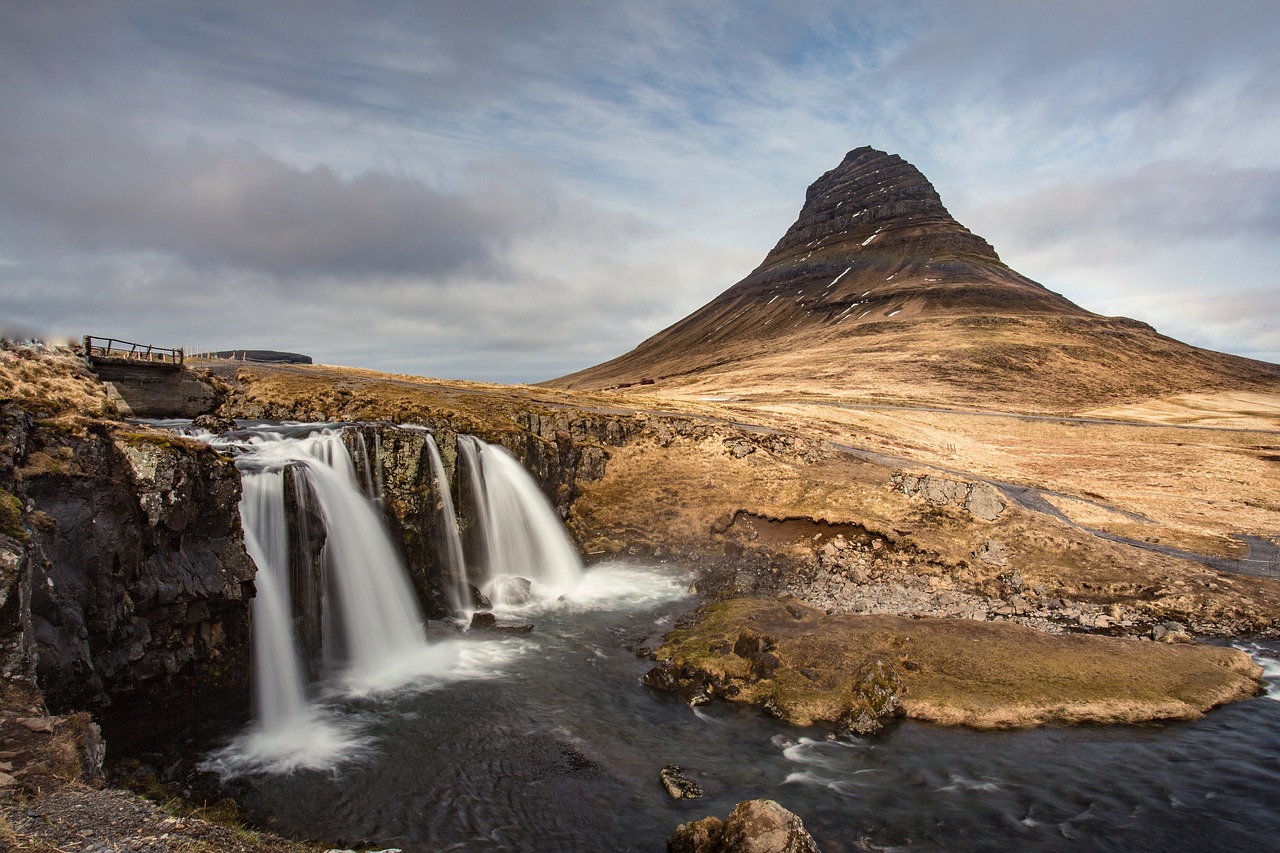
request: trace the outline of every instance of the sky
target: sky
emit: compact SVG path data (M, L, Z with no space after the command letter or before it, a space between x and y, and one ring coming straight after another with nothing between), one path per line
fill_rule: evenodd
M955 218L988 240L1011 267L1097 313L1135 317L1189 344L1280 362L1280 5L1271 0L1125 2L998 0L599 3L594 0L145 2L0 0L0 334L74 339L86 334L192 349L266 348L307 353L317 361L435 377L535 383L609 359L691 312L751 272L797 216L808 184L862 144L898 154L922 170Z

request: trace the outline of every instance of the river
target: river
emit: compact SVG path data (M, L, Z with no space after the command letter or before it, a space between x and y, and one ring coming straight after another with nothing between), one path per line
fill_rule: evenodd
M475 632L459 639L437 627L432 638L453 651L455 674L389 693L332 695L320 706L347 735L339 759L326 769L244 773L226 782L256 823L288 835L400 848L406 851L660 851L677 824L710 815L724 816L740 800L767 796L799 814L825 853L859 850L958 851L1154 850L1175 851L1270 850L1280 845L1280 643L1250 643L1249 650L1267 666L1272 694L1217 709L1201 721L1133 726L1046 727L1027 731L975 732L904 721L872 739L831 738L826 731L793 729L752 709L720 702L694 709L640 684L650 663L630 649L654 644L694 602L685 591L691 577L671 566L606 564L590 568L580 589L563 600L501 615L534 624L533 632L519 636ZM659 770L670 763L686 767L707 793L703 799L672 801L659 783Z

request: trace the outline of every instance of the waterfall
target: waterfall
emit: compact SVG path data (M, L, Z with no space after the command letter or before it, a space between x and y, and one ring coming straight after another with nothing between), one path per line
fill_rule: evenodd
M364 493L371 501L382 502L385 488L381 468L381 448L380 437L375 432L374 453L370 454L366 437L362 429L351 430L353 448L349 448L354 469L358 473Z
M421 648L426 643L421 619L412 590L393 545L372 505L353 481L338 470L313 460L306 461L308 478L325 521L326 541L323 552L327 574L334 582L337 608L342 612L342 642L352 674L364 678L384 668L388 662Z
M255 724L245 733L200 765L223 774L329 768L364 750L368 742L358 721L341 717L326 699L337 687L342 695L366 695L412 684L417 690L465 679L496 677L524 648L519 642L475 643L460 638L429 644L413 588L381 516L383 486L380 443L346 429L320 425L290 425L250 434L195 435L234 454L242 477L241 515L247 551L257 565L257 595L252 603ZM583 570L548 501L525 470L504 449L464 435L457 438L459 462L468 468L482 561L485 588L497 605L558 598L579 586ZM438 446L429 432L424 436L439 506L439 545L449 604L461 614L474 608L459 521Z
M284 478L282 470L244 473L240 509L244 528L246 549L259 568L255 581L257 593L252 603L255 698L258 723L265 733L281 732L304 713L306 702L302 669L292 638L288 587L289 573L289 543L284 501Z
M550 503L529 474L504 447L488 444L473 437L460 436L458 442L471 474L475 507L485 554L485 580L481 589L497 605L519 605L531 598L552 600L574 589L582 579L582 565ZM527 589L521 578L530 581Z
M437 445L432 435L427 434L426 441L431 463L435 489L439 499L439 528L444 536L441 550L443 557L444 583L451 610L458 614L466 614L474 609L457 516L453 503L449 484Z
M422 618L399 556L366 489L373 491L367 460L362 483L340 430L324 429L298 438L269 432L247 440L214 440L241 451L236 463L242 472L244 496L241 507L247 546L259 569L259 595L254 604L255 679L262 724L298 713L306 700L297 647L299 640L312 653L308 626L318 624L325 675L341 677L349 686L367 688L393 684L404 673L398 669L427 647ZM312 508L322 518L325 538L319 552L320 578L310 576L310 536L305 519ZM295 566L302 564L294 584L295 598L303 605L320 611L303 613L297 638L290 608L290 564L291 540ZM290 532L285 506L285 469L293 476L296 523Z

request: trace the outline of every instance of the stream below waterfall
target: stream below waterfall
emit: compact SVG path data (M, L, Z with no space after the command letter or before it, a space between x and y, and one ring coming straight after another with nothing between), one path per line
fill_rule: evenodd
M688 570L664 564L603 563L583 570L536 487L505 450L459 436L485 546L474 556L451 544L447 561L494 595L497 624L530 623L532 632L459 631L454 623L422 623L377 515L374 477L358 477L340 435L321 424L216 440L240 454L246 541L260 571L254 619L258 714L253 725L204 757L256 824L288 836L416 851L661 851L677 824L727 812L741 800L768 797L799 814L823 851L1271 850L1280 846L1280 643L1240 643L1265 667L1270 694L1213 711L1202 721L1131 726L1045 727L1026 731L978 732L901 721L876 738L857 739L786 726L759 711L719 701L693 709L640 683L651 662L632 650L657 645L679 615L694 607ZM283 508L286 492L326 528L315 593L301 598L290 556L307 534L291 527ZM702 799L673 801L658 781L662 767L681 765L706 791ZM315 610L318 651L299 639ZM430 448L442 499L449 489L432 439ZM468 598L467 586L458 581L452 599Z
M536 627L524 637L468 636L471 678L372 700L335 700L326 707L352 724L359 744L333 769L243 775L229 784L255 822L284 834L352 843L364 841L405 850L661 851L675 825L709 815L724 816L741 799L772 797L801 816L825 853L858 850L1266 850L1280 842L1280 684L1279 643L1250 648L1269 668L1273 694L1212 711L1203 721L1140 726L1046 727L1028 731L976 732L903 721L880 738L828 740L825 731L791 729L755 710L718 702L695 709L639 683L650 664L626 647L658 638L692 602L682 593L689 576L669 566L601 565L588 570L582 594L520 615ZM708 795L701 800L671 801L659 783L658 772L669 763L691 770Z

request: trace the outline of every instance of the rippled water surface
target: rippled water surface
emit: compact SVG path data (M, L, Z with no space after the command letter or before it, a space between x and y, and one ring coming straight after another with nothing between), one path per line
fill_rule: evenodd
M718 703L695 710L639 684L649 664L623 647L669 629L675 615L693 605L683 593L688 578L664 567L602 566L589 571L583 587L566 601L507 616L536 626L521 637L467 636L459 660L470 661L468 677L415 692L334 699L323 709L353 731L347 759L332 770L250 775L236 780L245 805L259 822L291 835L426 850L662 850L676 824L713 814L724 816L737 801L759 797L774 798L800 815L825 852L867 849L934 850L1267 850L1280 848L1280 701L1264 697L1221 708L1199 722L1143 726L1056 728L986 734L904 722L874 740L828 740L824 731L787 728L755 711ZM657 778L667 763L695 771L708 796L696 801L670 801ZM1274 643L1251 648L1279 677Z

